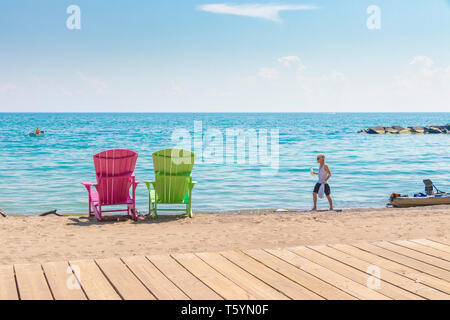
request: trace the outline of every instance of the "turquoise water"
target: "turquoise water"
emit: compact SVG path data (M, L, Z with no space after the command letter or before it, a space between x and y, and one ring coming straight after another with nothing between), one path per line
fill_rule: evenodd
M193 175L198 182L193 195L194 211L243 209L250 208L292 208L307 209L311 207L311 193L315 180L309 173L309 166L317 167L315 156L317 152L325 153L333 176L330 182L337 207L383 207L391 192L410 193L423 191L423 178L431 178L440 189L450 190L450 135L372 135L356 134L358 130L377 125L419 126L445 124L450 122L450 113L369 114L152 114L26 114L0 113L0 129L3 133L0 137L0 208L11 214L38 214L55 208L62 213L83 213L87 211L87 194L80 181L95 181L92 158L95 153L112 148L129 148L139 153L135 176L140 180L153 179L152 156L153 151L174 146L172 134L176 128L187 130L193 135L195 121L201 121L204 131L214 128L225 134L227 128L279 130L279 168L270 175L261 174L264 165L232 162L220 163L196 163ZM137 206L140 211L147 212L147 196L145 187L141 184L137 190ZM26 135L38 126L47 133L44 137L32 138ZM318 207L326 207L326 201L321 200Z

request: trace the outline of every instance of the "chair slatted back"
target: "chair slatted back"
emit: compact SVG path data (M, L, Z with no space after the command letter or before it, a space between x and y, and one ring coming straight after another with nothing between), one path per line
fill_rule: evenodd
M138 155L134 151L123 149L113 149L98 153L94 157L94 163L97 181L97 189L99 196L100 205L109 205L122 204L126 202L129 196L129 192L134 176L134 171Z
M168 149L164 150L158 151L152 155L155 174L155 180L156 184L155 189L159 203L175 204L179 203L183 203L189 184L192 180L191 175L195 160L195 154L189 151L181 149Z

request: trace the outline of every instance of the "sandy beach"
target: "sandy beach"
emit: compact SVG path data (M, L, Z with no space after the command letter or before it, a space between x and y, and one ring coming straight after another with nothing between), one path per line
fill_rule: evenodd
M0 217L0 232L1 236L0 255L0 264L43 262L80 259L128 256L143 254L161 254L183 252L206 252L233 249L271 248L292 246L358 242L384 240L411 239L431 237L450 238L450 206L435 206L437 207L398 209L353 209L340 212L293 212L251 211L236 213L207 213L197 214L194 219L183 217L163 217L156 219L141 216L137 223L123 217L119 219L111 217L101 223L94 218L83 216L46 217L16 216Z

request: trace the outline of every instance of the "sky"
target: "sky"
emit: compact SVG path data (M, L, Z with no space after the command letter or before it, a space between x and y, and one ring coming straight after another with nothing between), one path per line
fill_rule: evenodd
M133 0L1 0L0 5L0 112L389 112L450 112L450 0L354 0L304 1L300 0L258 1L245 1ZM73 12L66 12L72 4L80 9L79 30Z

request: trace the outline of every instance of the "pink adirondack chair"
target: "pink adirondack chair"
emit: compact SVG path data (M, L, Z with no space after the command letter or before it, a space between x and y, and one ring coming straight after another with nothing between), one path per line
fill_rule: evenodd
M89 198L89 216L95 215L98 220L102 222L102 213L107 212L117 212L126 211L128 215L132 217L132 219L137 220L137 214L135 206L135 191L139 181L135 180L134 170L138 155L133 151L122 149L114 149L101 152L93 156L97 183L84 182L80 183L85 186L88 192ZM105 210L101 208L104 206L114 206L116 205L126 205L127 209L113 210ZM130 197L130 188L132 194Z

